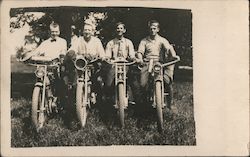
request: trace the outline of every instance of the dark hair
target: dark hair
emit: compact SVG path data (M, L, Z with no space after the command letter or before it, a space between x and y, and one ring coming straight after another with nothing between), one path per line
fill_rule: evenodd
M126 29L125 24L122 22L117 22L116 24L116 28L120 25L121 25L125 28L123 29Z
M160 25L158 21L156 20L150 20L148 23L148 27L150 27L153 23L157 24L158 28L160 28Z

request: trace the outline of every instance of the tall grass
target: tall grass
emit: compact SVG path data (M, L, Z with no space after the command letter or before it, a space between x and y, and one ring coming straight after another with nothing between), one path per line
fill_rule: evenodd
M85 128L80 128L77 120L74 115L72 119L71 116L58 114L48 120L44 127L38 132L35 131L31 124L30 114L31 100L22 98L16 98L11 101L11 147L31 147L54 146L89 146L112 145L196 145L195 134L195 124L193 114L193 90L191 82L178 82L173 85L175 90L174 97L174 102L178 110L176 114L165 110L164 123L164 130L161 134L157 132L156 115L152 108L152 112L146 114L142 117L138 117L134 116L134 106L130 106L126 111L125 128L121 129L115 120L117 120L115 112L111 109L113 107L107 108L104 106L101 108L106 108L106 114L103 114L103 110L96 108L92 109L88 115L87 123ZM68 119L71 123L66 123Z

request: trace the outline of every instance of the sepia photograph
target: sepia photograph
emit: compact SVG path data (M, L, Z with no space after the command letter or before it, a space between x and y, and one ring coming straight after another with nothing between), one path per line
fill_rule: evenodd
M250 151L249 131L249 2L244 0L234 1L215 1L207 0L200 2L193 0L164 1L132 0L115 1L111 0L79 1L59 0L26 0L22 1L10 0L1 3L1 142L1 156L198 156L248 156Z
M74 146L128 145L195 145L195 123L193 111L192 40L192 10L142 7L77 7L60 6L56 7L42 7L10 8L10 35L13 40L13 50L11 57L11 147Z

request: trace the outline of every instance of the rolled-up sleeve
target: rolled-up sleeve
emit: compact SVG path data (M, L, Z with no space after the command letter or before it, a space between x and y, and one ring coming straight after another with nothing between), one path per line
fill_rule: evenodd
M42 42L33 52L32 55L36 56L37 55L42 55L46 52L43 51L45 46L46 46L45 42L47 41Z
M166 53L170 54L173 58L174 57L176 56L176 53L173 47L168 41L169 40L164 39L162 42Z
M146 44L145 40L142 40L139 45L138 48L138 53L141 53L143 56L145 52L146 47L145 49Z

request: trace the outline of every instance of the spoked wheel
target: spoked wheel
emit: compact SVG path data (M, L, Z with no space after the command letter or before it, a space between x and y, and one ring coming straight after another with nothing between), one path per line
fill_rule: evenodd
M32 109L31 113L32 121L33 125L35 126L37 130L43 127L43 126L45 122L45 113L44 106L42 106L42 88L36 86L33 91L32 100Z
M163 128L163 116L162 105L163 101L162 103L162 98L161 94L162 96L161 92L162 93L161 89L162 91L161 86L161 82L157 81L155 84L155 97L156 103L157 117L157 121L158 131L161 132L162 132Z
M124 118L125 118L124 108L125 104L125 97L124 88L124 84L120 83L118 85L118 102L117 100L118 104L118 113L120 124L122 128L125 126Z
M85 93L84 84L83 82L79 82L78 84L77 82L76 93L76 108L77 118L79 119L81 127L84 127L86 124L87 115L87 111L86 107L87 107L86 101L84 97Z

